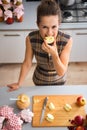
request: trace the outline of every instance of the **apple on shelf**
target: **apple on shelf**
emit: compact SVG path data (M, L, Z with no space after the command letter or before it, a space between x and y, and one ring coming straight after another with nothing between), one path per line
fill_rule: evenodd
M12 24L14 21L13 14L11 10L7 10L5 11L4 12L4 22L5 20L7 24Z
M76 102L78 106L82 106L86 105L86 100L83 96L79 96L79 98L78 96Z
M23 17L24 13L23 6L22 8L18 7L14 9L14 16L17 22L22 22L23 21Z

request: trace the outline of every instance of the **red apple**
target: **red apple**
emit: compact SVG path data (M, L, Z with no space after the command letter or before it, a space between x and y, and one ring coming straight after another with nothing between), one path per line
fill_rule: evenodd
M86 104L86 100L83 96L79 96L77 99L77 104L80 106L84 106Z
M22 22L23 20L23 16L21 16L18 20L17 18L17 22Z
M14 21L14 19L12 18L8 18L6 21L7 24L12 24Z
M86 130L84 126L77 126L75 130Z
M84 120L83 116L77 115L76 117L75 115L74 122L75 124L79 126L79 125L83 125L84 124Z

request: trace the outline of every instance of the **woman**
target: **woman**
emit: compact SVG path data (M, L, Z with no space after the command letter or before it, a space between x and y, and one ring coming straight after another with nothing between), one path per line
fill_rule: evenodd
M16 83L11 84L7 85L9 87L9 91L12 91L18 89L22 84L26 76L32 65L32 60L34 55L35 55L37 63L37 65L33 75L33 81L35 85L60 85L65 83L66 79L66 74L69 60L71 48L72 46L72 39L69 35L59 31L59 27L61 22L61 12L59 7L55 0L43 0L37 9L37 22L38 30L29 33L29 34L26 38L26 47L25 58L21 68L21 70L18 82ZM46 36L53 36L54 38L55 39L53 44L52 45L48 45L45 39Z

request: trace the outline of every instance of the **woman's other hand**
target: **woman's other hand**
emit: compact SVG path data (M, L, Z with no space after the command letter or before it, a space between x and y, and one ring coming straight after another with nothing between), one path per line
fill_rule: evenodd
M19 84L18 83L14 83L13 84L9 84L6 86L10 89L8 89L9 92L19 89Z

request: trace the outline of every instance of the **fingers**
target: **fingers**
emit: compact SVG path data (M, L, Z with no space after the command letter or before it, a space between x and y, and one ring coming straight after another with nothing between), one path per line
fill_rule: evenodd
M8 92L9 92L16 90L12 87L7 86L8 88Z
M11 92L18 89L18 86L16 85L11 84L6 86L9 88L8 91L9 92Z
M12 92L14 90L10 88L9 87L8 92Z
M51 45L46 42L46 40L44 40L44 42L42 44L42 49L49 54L54 55L52 54L57 53L57 44L56 46L57 42L56 44L56 38L55 38L53 43Z
M11 92L16 90L18 89L10 88L9 87L8 92Z
M8 92L11 92L17 90L18 88L9 87Z
M42 45L42 49L46 52L49 53L49 47L43 43Z

